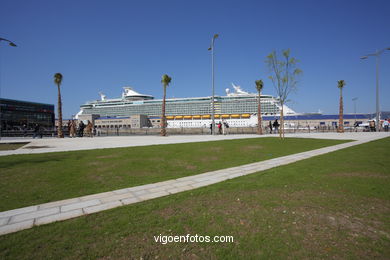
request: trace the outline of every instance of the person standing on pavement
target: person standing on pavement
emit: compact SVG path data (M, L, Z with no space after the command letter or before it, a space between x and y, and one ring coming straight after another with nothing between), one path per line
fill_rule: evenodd
M229 126L227 122L224 122L224 135L227 135L228 133Z
M389 128L389 119L385 119L383 123L383 128L385 132L388 132Z
M83 137L85 125L82 120L81 120L79 124L78 131L78 135L79 137Z
M218 126L218 131L221 136L222 133L222 125L220 121L217 126Z
M34 140L37 136L38 138L39 131L39 127L40 129L39 124L36 123L34 126L33 136Z
M279 124L277 119L276 118L273 124L274 130L275 128L275 133L279 133L279 128L280 124Z
M71 120L69 134L70 137L73 138L76 136L76 124L74 120Z

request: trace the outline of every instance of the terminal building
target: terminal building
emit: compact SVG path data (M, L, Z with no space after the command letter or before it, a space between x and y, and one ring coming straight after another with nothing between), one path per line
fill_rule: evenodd
M17 100L0 98L0 120L1 130L21 130L24 125L29 129L32 129L35 124L38 124L42 127L50 129L54 127L55 120L54 105L52 104L39 103L26 101Z

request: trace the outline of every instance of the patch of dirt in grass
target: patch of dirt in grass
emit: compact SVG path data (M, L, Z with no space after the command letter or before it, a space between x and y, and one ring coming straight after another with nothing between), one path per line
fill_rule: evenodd
M177 166L175 167L183 168L187 170L196 170L197 168L197 166L191 163L184 160L177 160L173 159L170 163L173 165Z
M162 157L149 157L148 160L154 162L161 162L166 160Z
M28 142L20 142L22 143L15 142L11 142L9 143L0 143L0 151L11 150L15 150L21 148L21 147L26 145L30 143Z
M217 153L222 151L224 149L222 147L216 146L212 146L208 148L209 151L216 152Z
M261 145L246 145L248 146L244 146L239 149L245 151L249 150L250 151L263 149L264 147Z
M340 193L329 193L318 191L299 191L290 193L280 192L282 203L286 199L286 205L282 205L274 208L274 210L282 221L281 225L285 226L288 231L298 237L302 237L303 248L311 252L316 252L320 255L343 257L344 252L353 252L353 255L365 258L378 257L382 255L376 251L377 244L383 243L383 239L390 239L390 232L386 226L383 216L387 216L390 212L390 202L375 198L352 198Z
M330 174L327 176L336 177L353 177L370 178L389 178L390 176L387 176L382 174L366 172L344 172L340 173L336 173Z
M36 149L49 148L53 148L49 146L26 146L28 147L23 147L23 149Z
M217 155L213 155L211 156L203 157L199 159L201 162L208 162L215 161L219 160L219 157Z
M196 170L197 168L197 166L193 165L187 165L184 167L188 170Z
M352 215L343 214L339 212L326 212L322 209L310 207L295 208L293 212L298 216L297 226L309 234L312 234L325 229L331 232L338 232L342 231L352 237L366 237L372 239L378 239L382 236L384 236L390 240L390 235L385 231L381 230L384 224L378 221L372 221L365 219L356 217Z
M105 155L97 156L96 159L103 159L112 158L116 158L119 156L117 155L111 154L113 155Z
M190 243L180 242L174 243L174 242L163 244L160 242L156 242L154 236L158 237L161 233L162 236L170 236L187 235L185 234L175 234L170 229L165 232L156 232L156 234L146 233L136 233L128 236L119 241L119 245L115 251L110 254L114 256L114 258L108 257L101 259L179 259L187 259L191 260L206 259L217 259L211 248L202 243ZM191 235L195 235L192 232Z
M101 166L105 163L103 163L99 161L90 161L92 162L88 162L87 165L87 166L91 166L96 167L97 166Z
M95 182L104 183L105 177L105 176L98 174L92 174L94 175L90 175L89 174L88 179L93 181Z

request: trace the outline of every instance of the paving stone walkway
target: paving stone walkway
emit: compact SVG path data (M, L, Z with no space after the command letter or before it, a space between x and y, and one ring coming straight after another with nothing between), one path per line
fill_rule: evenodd
M197 188L206 186L227 180L265 170L275 167L292 163L298 161L371 141L389 136L390 135L374 135L355 141L281 157L259 162L205 173L151 184L117 190L80 197L21 208L2 212L0 212L0 235L2 235L45 224L77 217L143 201Z

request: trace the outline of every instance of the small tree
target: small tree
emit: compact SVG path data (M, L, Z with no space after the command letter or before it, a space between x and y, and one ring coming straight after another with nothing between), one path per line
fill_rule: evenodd
M346 84L344 80L339 80L338 83L338 87L340 90L339 108L339 124L337 132L342 133L344 132L343 119L343 103L342 90Z
M166 95L166 89L168 85L169 85L171 81L171 76L170 78L167 74L163 74L161 82L163 86L163 96L162 109L161 126L161 133L160 131L161 136L166 136L166 118L165 113Z
M279 59L276 52L274 51L267 56L266 63L271 73L269 77L273 83L278 96L279 104L281 108L280 115L280 130L279 132L280 138L284 138L284 116L283 112L285 103L288 102L288 97L291 92L292 91L296 90L298 81L297 78L303 71L296 67L298 60L290 56L290 50L288 49L282 51L283 59Z
M60 87L62 83L63 77L61 73L56 73L54 76L54 82L57 86L58 90L58 137L60 138L64 138L64 135L62 129L62 107L61 96Z
M262 80L260 79L255 81L256 87L256 89L258 93L258 108L257 112L258 116L258 127L257 132L260 136L261 135L263 134L262 127L261 107L261 92L263 88L264 85Z

